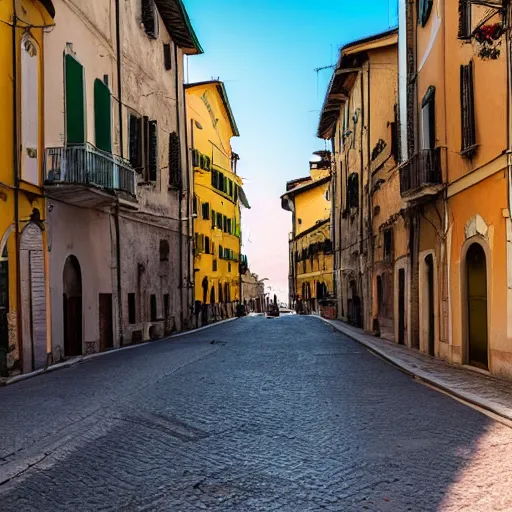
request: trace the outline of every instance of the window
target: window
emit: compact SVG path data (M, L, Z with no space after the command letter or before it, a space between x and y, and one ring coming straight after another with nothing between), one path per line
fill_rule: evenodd
M199 167L200 163L200 153L197 149L193 149L192 152L192 163L193 167Z
M211 226L213 230L216 226L216 214L215 210L212 209L211 212L211 219L212 221Z
M353 173L348 176L347 193L347 208L357 208L359 205L359 177L357 173Z
M205 236L204 245L204 250L206 254L210 254L210 238L207 236Z
M147 168L146 179L147 181L156 182L158 173L158 126L156 120L150 120L147 124L147 139L148 143L147 148Z
M169 248L169 244L167 240L160 240L160 245L159 249L160 257L160 261L168 261L169 259L169 254L170 250Z
M96 79L94 83L94 105L95 127L95 140L97 148L107 152L112 152L111 131L111 94L109 88L103 81Z
M223 216L223 231L226 233L228 233L228 218L225 216Z
M157 321L157 302L156 295L152 294L150 297L150 321L153 322Z
M217 261L215 258L212 263L212 271L216 272L218 268Z
M216 215L217 219L216 220L216 225L219 229L223 229L223 216L221 213L217 212Z
M232 180L230 178L228 181L229 186L228 189L228 193L230 197L233 197L233 185L234 185Z
M164 43L163 46L164 61L164 65L166 70L172 70L172 66L171 45L167 43Z
M236 183L234 186L234 202L236 203L238 200L238 186Z
M85 99L84 76L84 67L72 56L68 54L65 57L65 98L66 120L66 144L81 144L85 143Z
M219 173L214 168L211 172L211 183L214 188L218 189Z
M195 241L196 250L196 254L200 254L204 251L205 241L205 235L197 233L195 235L196 240Z
M39 94L40 80L40 67L38 50L35 42L28 34L22 39L21 58L21 148L22 179L36 185L40 185L39 166L39 135L40 113Z
M135 293L129 293L128 296L128 314L129 324L135 324L136 322L136 306Z
M219 246L219 259L223 259L224 257L224 250L222 246Z
M464 156L469 157L473 156L475 148L476 140L475 114L473 84L473 63L471 62L467 65L461 65L461 117L462 139L462 145L461 150Z
M392 228L387 228L389 229L384 230L383 237L384 237L383 252L383 257L386 262L390 262L392 260L393 248L393 232Z
M197 196L195 194L193 197L193 214L197 215L197 209L198 211L197 205L198 207L198 201L199 201Z
M169 153L168 157L169 179L169 185L176 187L180 189L182 185L181 166L181 148L179 136L176 132L172 132L169 136Z
M432 9L433 4L433 0L419 0L419 5L418 18L419 24L423 27L425 26L430 16Z
M145 32L153 39L157 39L158 35L158 15L155 3L155 0L142 0L141 4L142 12L142 22L144 26Z
M142 153L143 149L142 142L142 118L134 114L129 114L129 159L133 168L140 171L142 167Z
M394 121L390 124L391 130L391 153L395 160L395 162L399 162L399 132L398 128L399 124L398 111L398 105L395 104L394 109Z
M232 270L231 262L228 262L228 272L231 272Z
M471 5L470 0L459 0L459 22L458 37L461 39L466 39L471 37L472 28L471 11Z
M232 234L232 219L229 219L228 217L227 222L227 232L228 234Z
M202 203L202 218L205 220L209 220L210 218L210 207L209 203Z
M421 118L421 150L431 150L435 148L435 89L432 85L427 91L422 101Z

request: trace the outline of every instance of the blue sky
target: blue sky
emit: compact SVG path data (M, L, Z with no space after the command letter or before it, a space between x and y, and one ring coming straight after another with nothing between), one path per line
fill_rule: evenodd
M315 137L319 113L332 70L328 69L317 74L314 69L335 63L339 47L353 40L382 31L397 24L396 0L367 0L363 2L348 0L262 0L253 3L240 0L185 0L186 7L205 54L188 59L188 82L219 78L224 81L241 136L232 140L233 148L241 157L239 174L244 178L244 184L252 209L242 211L244 231L244 253L248 255L250 270L270 280L268 284L281 300L287 301L288 253L288 233L291 229L291 214L280 209L280 197L288 180L309 175L308 163L313 152L324 147L324 142Z

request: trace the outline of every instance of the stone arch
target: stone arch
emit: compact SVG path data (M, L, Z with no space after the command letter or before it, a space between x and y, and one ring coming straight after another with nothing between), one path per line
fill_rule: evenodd
M47 320L45 266L43 235L41 228L31 221L22 231L20 241L20 284L22 343L22 364L23 372L28 372L45 367L47 362Z

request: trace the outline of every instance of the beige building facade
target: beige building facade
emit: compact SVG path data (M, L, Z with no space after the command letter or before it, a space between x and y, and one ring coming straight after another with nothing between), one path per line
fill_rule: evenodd
M99 351L144 339L154 338L191 325L193 294L190 170L186 139L183 76L184 56L202 52L181 1L175 0L95 0L85 4L74 0L56 0L56 27L45 36L45 84L46 192L48 200L53 355L55 359Z

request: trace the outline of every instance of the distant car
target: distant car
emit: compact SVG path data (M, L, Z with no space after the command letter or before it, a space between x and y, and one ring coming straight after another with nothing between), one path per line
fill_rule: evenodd
M280 312L279 307L275 304L271 303L268 308L267 313L266 315L269 317L278 317L280 316Z

